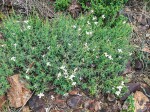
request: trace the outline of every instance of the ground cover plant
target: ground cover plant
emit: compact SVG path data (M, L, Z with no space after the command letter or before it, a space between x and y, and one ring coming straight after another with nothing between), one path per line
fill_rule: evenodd
M103 22L106 24L115 24L114 22L118 19L118 15L121 10L125 4L129 0L117 0L119 1L113 0L72 0L74 3L75 1L81 5L84 12L89 11L91 12L98 17L102 17L103 18ZM71 4L71 0L56 0L54 5L56 10L59 11L66 10L69 6ZM115 21L112 21L113 20Z
M55 91L60 94L64 94L71 90L75 86L81 87L83 89L88 89L90 94L94 95L100 91L105 92L114 93L118 96L121 96L125 89L124 86L125 81L122 76L118 76L124 69L127 62L130 58L132 51L132 47L129 43L129 39L131 34L131 29L129 25L124 21L126 21L122 16L113 28L109 26L103 26L102 18L99 19L95 16L82 16L75 20L68 16L59 15L61 16L51 20L43 20L36 16L29 16L24 20L22 16L12 16L3 21L3 26L1 27L1 31L6 39L0 41L0 94L4 94L10 86L7 81L7 77L18 73L29 83L28 87L32 90L34 90L38 93L43 92L49 89L47 85L52 85L55 87Z

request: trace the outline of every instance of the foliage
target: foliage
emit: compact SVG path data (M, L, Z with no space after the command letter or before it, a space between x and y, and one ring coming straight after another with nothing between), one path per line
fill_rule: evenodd
M0 41L0 94L2 94L6 91L9 86L7 81L7 77L17 73L21 74L21 77L25 79L29 82L30 89L35 90L37 93L42 92L48 89L48 85L53 85L56 89L57 93L64 94L76 86L82 87L84 89L88 89L92 95L96 94L100 90L107 92L114 93L119 90L120 94L123 93L123 87L120 88L120 85L123 85L124 78L118 75L122 71L123 71L126 63L129 59L132 51L132 47L129 43L130 33L131 35L131 29L129 25L125 23L121 16L120 19L112 29L110 26L103 27L103 23L101 19L97 20L97 18L92 16L82 16L74 21L70 16L61 16L50 21L46 20L44 21L36 16L30 16L23 20L21 16L12 16L3 21L3 26L1 30L6 40Z
M67 9L69 4L70 4L71 0L56 0L54 6L55 6L55 10L60 11L60 10L63 11Z
M89 8L86 4L87 0L78 0L78 2L82 5L83 9L88 10L92 10L92 11L94 14L95 15L98 17L100 17L104 18L104 19L106 23L115 18L116 18L117 14L121 9L123 6L128 0L88 0L90 4L90 6Z
M120 112L134 112L135 110L134 101L134 97L132 93L127 99L125 102L126 104L127 102L128 108L127 110L123 110Z

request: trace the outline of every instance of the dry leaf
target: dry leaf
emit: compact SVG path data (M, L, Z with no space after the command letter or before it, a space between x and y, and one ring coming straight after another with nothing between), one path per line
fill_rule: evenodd
M77 90L73 90L68 93L71 95L77 95L79 92Z
M134 95L135 109L135 111L133 112L139 112L139 111L143 112L147 110L146 104L148 104L146 103L150 101L149 100L142 92L138 91L136 91Z
M95 110L96 112L102 109L101 104L101 102L97 101L95 103Z
M10 82L11 87L8 91L7 93L8 99L10 103L10 106L13 107L17 108L23 106L28 101L31 96L31 91L24 87L26 86L20 82L19 76L18 74L16 75L11 76L8 78L9 84Z
M2 96L0 96L0 110L6 101L6 96L4 95Z

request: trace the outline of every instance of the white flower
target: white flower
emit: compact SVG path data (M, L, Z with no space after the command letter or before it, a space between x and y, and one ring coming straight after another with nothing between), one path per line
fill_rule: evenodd
M72 85L75 86L76 84L76 82L73 82Z
M95 25L99 24L97 23L99 22L94 22Z
M89 48L86 42L84 45L87 50L89 50Z
M56 98L52 95L51 94L51 99L54 100Z
M61 73L60 71L57 75L57 78L61 77Z
M96 58L99 58L99 56L96 56Z
M92 13L94 13L94 10L89 11Z
M123 82L122 80L121 85L124 86L124 81Z
M30 21L27 20L23 21L23 22L27 24L27 23Z
M88 25L92 25L91 24L88 20L87 23Z
M9 60L16 61L16 57L11 57L11 59Z
M47 62L46 64L47 66L51 66L50 62Z
M26 71L26 75L28 73L30 69L28 68Z
M105 15L102 15L102 18L105 19Z
M119 89L120 93L121 91L123 87L124 86L118 86L117 89Z
M82 59L81 59L83 63L85 61L83 57Z
M118 49L118 52L121 53L122 53L122 49Z
M46 112L50 112L50 108L45 108L45 110Z
M24 77L29 80L31 78L27 75Z
M87 36L88 35L92 35L92 32L88 32L86 31Z
M68 78L68 73L66 69L64 72L64 77L67 78Z
M73 25L72 28L76 28L76 25Z
M60 69L65 70L65 66L63 64L60 68Z
M125 22L127 21L123 21L123 24L127 23Z
M104 53L105 57L108 57L109 56L106 52Z
M67 97L69 94L67 93L66 92L63 96Z
M120 91L116 91L115 93L118 97L120 95Z
M6 45L7 44L2 44L1 47L5 47Z
M120 56L117 58L121 59L123 57Z
M36 47L32 47L32 50L36 49L34 48Z
M95 15L92 20L97 20L97 17Z
M68 43L69 46L72 46L70 45L72 44Z
M11 34L14 36L17 34L13 33Z
M47 49L50 49L50 46L48 46Z
M73 79L75 76L72 74L69 78L70 80L74 80Z
M113 60L112 56L110 55L107 57L111 60Z
M75 73L78 69L77 66L74 70Z
M133 53L129 53L129 56L133 55L131 54Z
M80 79L79 77L80 81L84 78L80 77Z
M45 56L45 54L41 56L44 58Z
M14 45L16 49L17 44L15 43Z
M37 95L39 98L43 97L44 95L45 94L41 93Z
M87 43L85 43L84 46L88 47Z
M31 29L31 26L27 26L27 29Z
M79 26L78 31L81 31L81 28Z

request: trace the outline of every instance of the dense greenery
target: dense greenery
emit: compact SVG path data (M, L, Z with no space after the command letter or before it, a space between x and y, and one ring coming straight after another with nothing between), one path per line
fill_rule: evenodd
M48 89L49 84L56 86L56 93L64 94L73 88L73 87L78 86L84 89L88 89L92 95L97 93L100 89L104 92L108 92L115 93L119 96L121 94L124 83L124 79L117 74L124 70L125 63L129 60L132 50L132 46L129 45L129 40L131 32L130 26L126 23L124 18L122 16L113 28L109 26L103 26L102 18L98 20L96 16L90 16L82 16L75 20L68 16L60 16L50 21L46 20L42 20L36 16L30 16L23 20L21 16L12 16L3 21L3 27L2 25L1 30L6 40L0 40L0 94L4 94L9 86L7 81L7 77L17 73L21 74L21 77L25 79L29 82L29 87L39 93L44 91Z

